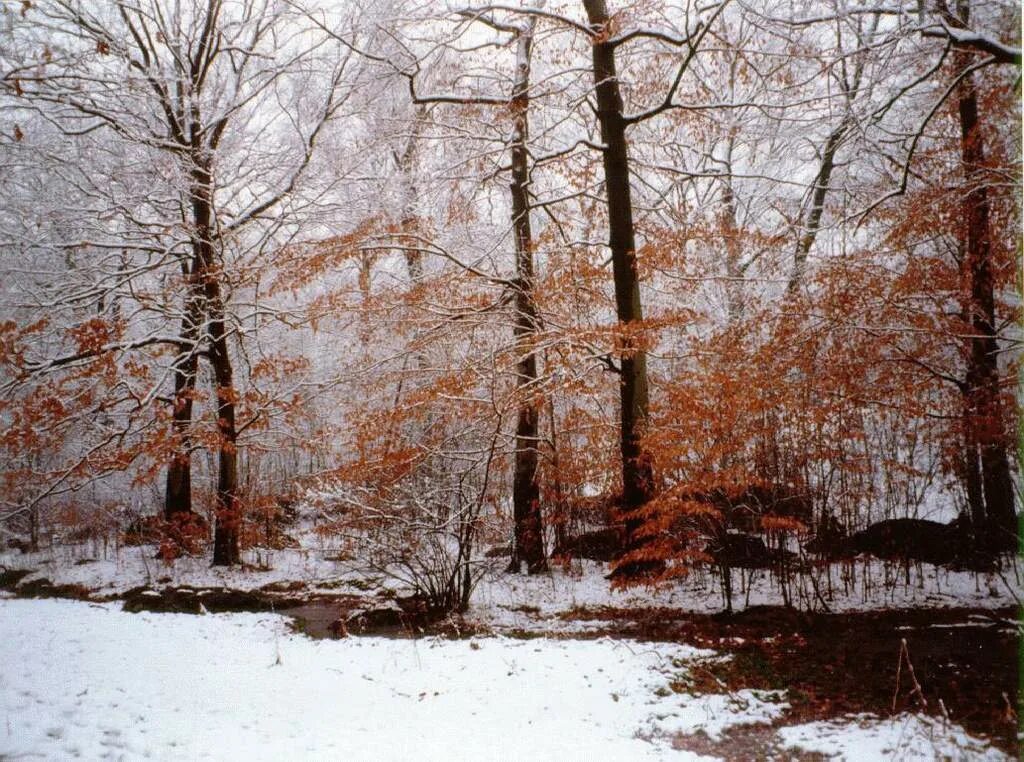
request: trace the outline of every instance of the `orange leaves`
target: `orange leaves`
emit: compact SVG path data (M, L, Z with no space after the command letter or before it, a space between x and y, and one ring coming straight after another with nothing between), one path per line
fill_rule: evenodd
M0 322L0 364L7 364L23 368L25 360L25 351L27 346L35 337L43 332L49 324L47 318L42 318L20 328L16 322L9 320Z
M120 336L120 327L101 317L94 317L69 329L68 333L75 344L78 353L97 353L101 351L109 344Z
M279 251L276 257L277 275L269 290L270 296L285 291L296 291L308 285L318 278L326 275L343 264L360 256L368 239L382 230L384 222L378 217L371 217L364 220L350 232L317 241L289 246Z
M807 526L797 519L790 517L770 515L760 516L760 524L761 528L766 534L771 535L790 533L805 533L809 531Z
M310 366L310 361L308 357L292 356L281 354L274 354L263 357L252 365L250 376L253 380L264 380L281 381L291 376L308 370Z
M224 404L237 404L241 398L240 394L236 387L232 386L220 386L216 389L216 393L219 403Z

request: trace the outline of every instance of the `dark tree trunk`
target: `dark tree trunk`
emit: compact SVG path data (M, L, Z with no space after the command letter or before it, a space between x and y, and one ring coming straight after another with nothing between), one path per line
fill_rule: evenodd
M636 258L635 236L631 199L628 147L622 98L617 77L614 46L607 41L608 14L605 0L583 0L589 22L596 35L592 43L593 72L601 136L604 144L603 158L617 317L621 331L618 349L620 356L620 442L623 489L622 511L626 535L626 552L641 555L646 541L641 536L644 523L642 511L653 495L653 470L649 454L644 451L642 442L649 411L646 354L634 332L643 318ZM665 566L662 560L635 558L630 561L618 564L612 575L617 578L640 577L659 572Z
M181 342L178 347L178 355L173 366L173 372L175 384L172 415L172 429L175 440L175 450L168 465L164 509L165 518L169 521L175 521L177 517L186 516L192 513L191 479L191 426L197 365L196 350L197 327L192 317L192 309L186 306L186 314L182 321Z
M172 417L172 430L176 441L175 450L168 466L164 510L167 521L178 521L192 513L191 464L191 431L197 373L200 332L204 316L204 281L209 261L209 247L210 216L208 203L204 213L200 215L193 200L193 213L196 226L193 234L191 264L183 264L182 268L187 290L180 331L181 338L173 366L174 390Z
M224 306L214 248L212 177L209 165L201 151L196 151L193 160L191 201L195 226L195 239L200 267L196 274L201 285L207 323L210 362L214 373L218 434L218 472L215 520L213 565L234 565L240 563L239 530L242 517L238 497L238 467L235 413L236 392L233 381L233 370L230 358Z
M555 509L555 524L554 528L556 548L567 548L570 536L569 532L572 519L562 485L562 479L555 411L554 397L550 394L547 401L548 405L549 425L551 441L551 459L552 481Z
M823 148L819 166L811 196L806 218L803 222L803 233L799 239L794 254L792 271L787 284L787 296L791 297L803 283L806 272L807 259L819 231L832 173L834 168L836 154L849 127L849 123L845 120L830 133Z
M969 518L963 525L969 533L968 541L972 548L981 551L986 544L986 515L983 477L979 456L979 445L975 437L975 427L972 421L970 397L966 383L962 388L963 394L963 430L964 444L962 476L966 493Z
M238 495L237 434L235 420L235 391L226 329L224 305L215 258L213 217L212 174L207 156L198 145L193 145L190 198L194 225L193 238L194 263L190 281L195 290L197 307L190 311L198 341L200 324L205 317L207 334L202 337L209 340L209 356L214 375L218 434L218 481L216 502L213 565L232 565L240 563L239 532L241 517ZM191 388L194 389L197 352L194 343L188 356L191 360ZM188 418L183 418L183 425L191 426L191 398L187 405Z
M1018 540L1013 486L1001 394L995 308L995 280L992 261L990 207L985 174L985 146L979 122L978 96L972 79L969 74L960 84L958 106L961 130L962 161L967 186L963 199L963 256L961 267L964 285L965 314L970 330L967 351L967 368L964 389L968 480L980 473L980 496L977 484L968 483L974 535L984 551L998 552L1016 549Z
M211 281L215 293L211 305L210 336L210 352L216 388L219 440L217 497L213 565L235 565L241 563L239 537L242 515L238 494L238 463L235 406L236 391L233 382L233 371L228 349L223 309L216 281Z
M528 150L527 152L530 60L533 25L532 18L518 34L517 66L511 102L515 122L512 149L512 178L511 182L512 218L516 251L515 342L517 357L516 380L519 403L513 485L514 538L510 571L519 572L524 561L530 574L546 570L538 472L539 418L539 400L534 399L538 373L535 339L538 329L538 315L534 292L533 240L530 219Z

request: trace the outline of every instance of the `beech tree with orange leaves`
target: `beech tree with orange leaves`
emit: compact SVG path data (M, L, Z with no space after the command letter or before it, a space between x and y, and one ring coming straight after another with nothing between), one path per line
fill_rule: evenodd
M341 543L345 562L394 576L428 598L433 611L464 609L490 552L510 551L509 571L547 572L549 548L564 559L597 549L614 585L669 584L699 567L711 569L730 608L736 567L770 571L787 606L796 604L798 576L816 585L829 558L864 551L856 536L882 524L964 538L949 563L990 569L1016 547L1020 465L1011 448L1018 415L1012 380L1019 364L1019 299L1012 290L1018 228L1019 50L1004 32L1012 4L756 4L591 0L445 7L380 0L342 9L310 2L198 1L169 12L159 3L76 4L46 0L11 18L11 44L3 55L3 160L11 178L3 193L5 271L19 290L0 294L5 502L0 525L35 534L40 504L81 517L82 495L107 506L111 527L125 521L125 503L205 536L198 512L214 517L214 562L239 564L258 513L266 539L281 505L304 499L324 541Z

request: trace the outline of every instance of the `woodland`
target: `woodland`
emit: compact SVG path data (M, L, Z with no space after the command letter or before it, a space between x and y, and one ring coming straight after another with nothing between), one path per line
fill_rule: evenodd
M703 635L769 637L762 620L714 619L712 612L762 608L785 630L799 612L823 617L854 609L899 610L897 588L948 595L938 607L1015 605L1021 488L1021 8L1014 0L519 0L503 3L413 0L1 0L0 76L0 582L14 595L95 596L108 582L130 609L130 587L201 567L241 595L262 580L309 591L342 568L355 596L370 579L388 588L389 604L329 623L333 636L397 623L431 629L486 605L496 584L516 587L518 614L541 613L564 579L594 578L594 605L644 608L648 617L631 636L673 640L656 613L687 585L700 585ZM985 653L1007 688L973 731L1016 740L1015 625ZM896 615L838 626L864 629L907 680ZM74 575L106 561L115 569L101 581ZM171 611L190 608L178 588L163 597ZM930 710L911 665L916 691L906 706ZM47 586L19 581L49 563Z

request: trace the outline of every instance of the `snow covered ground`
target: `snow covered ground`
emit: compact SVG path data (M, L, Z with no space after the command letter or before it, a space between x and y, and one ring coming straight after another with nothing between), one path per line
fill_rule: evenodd
M780 728L778 732L784 748L821 753L829 758L853 762L878 759L897 760L975 760L989 762L998 762L1009 759L1005 754L968 735L960 727L925 716L905 714L896 717L883 719L866 715L846 718L840 721L825 721Z
M211 568L208 558L184 557L169 565L154 557L154 547L121 547L117 551L84 545L57 547L37 553L0 552L0 567L35 569L34 577L44 577L57 584L79 584L101 595L115 595L142 585L183 585L250 590L274 583L301 582L312 592L357 594L394 585L384 577L368 578L333 560L332 549L310 547L294 550L246 552L247 568ZM702 613L721 611L724 607L718 576L699 570L658 591L642 588L612 592L605 577L607 565L591 561L574 562L572 569L553 568L550 574L527 577L499 573L507 561L498 558L493 564L495 573L485 576L474 594L471 616L494 628L543 629L554 614L577 608L608 606L637 609L666 607ZM818 584L832 611L852 611L888 608L957 606L991 608L1016 605L1024 596L1017 568L994 574L959 572L927 565L912 569L908 586L902 568L876 561L858 563L845 571L837 565L831 570L833 595L829 596L824 578ZM756 573L748 595L741 587L739 571L734 573L734 607L781 604L779 588L764 571ZM798 608L815 608L819 605L809 578L804 576L792 583L791 597Z
M728 695L688 696L667 688L696 661L723 657L685 645L626 641L483 638L475 640L357 638L315 641L289 632L281 616L248 614L215 615L127 614L118 605L63 601L0 599L0 758L218 760L350 759L369 760L624 760L701 758L679 748L674 735L702 731L713 739L736 724L776 722L786 713L785 695L744 691ZM862 717L778 729L776 747L809 749L848 759L1007 758L956 727L941 727L929 719L907 715L882 721Z

